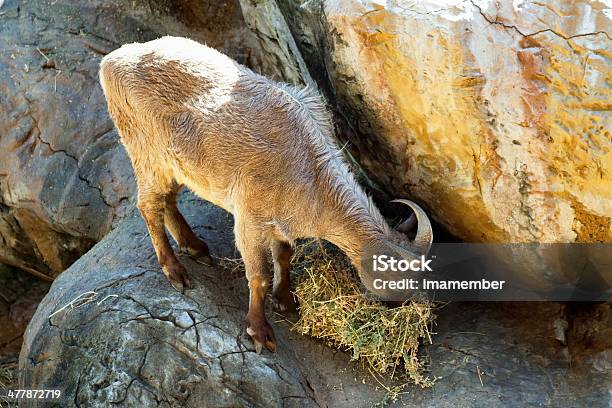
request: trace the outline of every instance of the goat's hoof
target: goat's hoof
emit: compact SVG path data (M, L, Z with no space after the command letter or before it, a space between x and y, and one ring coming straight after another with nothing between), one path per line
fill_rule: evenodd
M192 286L186 270L182 264L176 263L162 268L165 274L174 288L179 292L184 293L185 289L191 289Z
M265 322L253 325L249 325L247 328L247 333L251 338L254 344L255 348L257 354L261 354L262 349L264 347L271 352L276 352L276 343L275 336L273 330L266 320Z
M215 264L213 258L209 254L208 250L199 250L188 248L184 250L194 261L207 266L214 266Z
M273 295L272 300L274 310L279 313L289 316L294 316L298 315L298 304L295 299L293 294L291 292L281 295Z
M197 262L206 266L215 266L215 263L211 256L207 254L203 254L205 255L192 256L193 260Z

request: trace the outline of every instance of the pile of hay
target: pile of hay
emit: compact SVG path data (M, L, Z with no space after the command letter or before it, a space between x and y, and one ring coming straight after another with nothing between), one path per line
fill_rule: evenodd
M336 249L324 246L316 241L298 246L294 259L293 267L297 284L295 292L300 304L300 318L293 328L301 333L322 339L330 345L352 353L352 358L364 363L374 375L385 375L392 378L405 379L424 387L432 385L432 381L423 374L424 365L417 355L420 341L431 342L429 328L435 318L431 304L410 302L399 307L391 308L377 301L369 299L361 294L355 272L347 258Z
M18 405L16 401L7 399L5 395L7 390L13 388L17 388L17 363L9 359L0 358L0 390L2 393L0 396L0 408L17 408Z
M413 383L424 387L431 386L433 381L424 374L424 364L418 357L419 342L431 342L429 329L435 317L432 304L409 302L399 307L391 308L382 303L363 296L354 269L347 257L331 245L316 240L297 244L292 261L292 281L297 284L294 292L299 301L299 319L293 326L293 330L325 341L331 346L351 353L353 359L362 362L394 399L407 383ZM223 259L220 264L233 272L243 271L244 266L240 260ZM400 386L386 386L387 379L399 380Z

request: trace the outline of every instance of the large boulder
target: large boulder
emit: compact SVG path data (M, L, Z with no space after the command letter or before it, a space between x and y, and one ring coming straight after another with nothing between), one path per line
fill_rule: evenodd
M55 277L108 232L133 204L134 183L130 163L106 110L106 105L98 80L98 65L102 56L124 43L149 40L166 34L187 36L214 47L265 74L286 80L282 67L289 64L281 58L268 58L261 50L260 41L245 25L238 2L192 1L135 2L130 0L56 1L29 1L7 0L0 8L0 169L0 260L48 279Z
M55 280L51 290L38 309L28 328L20 360L20 385L61 388L64 395L58 406L106 407L110 404L129 407L171 406L208 407L278 407L315 407L315 392L323 392L318 398L326 398L325 379L308 372L327 360L325 369L332 375L349 364L346 356L334 357L332 351L320 345L299 345L301 337L279 329L279 353L257 355L244 331L243 323L249 298L244 277L222 269L205 267L182 256L195 288L182 294L174 290L160 270L144 223L135 210L123 223ZM184 214L218 257L234 257L231 215L188 195L181 205ZM335 397L330 406L337 406L354 395ZM378 391L368 398L383 398L382 392ZM297 346L303 354L294 354ZM35 401L26 406L38 406Z
M612 160L610 94L611 9L602 1L505 2L459 1L394 2L343 0L278 0L310 70L354 132L350 139L360 162L377 182L398 196L413 196L425 204L435 218L461 239L480 242L612 242Z
M245 276L219 268L206 267L181 256L195 287L184 294L176 292L161 272L142 218L135 211L91 250L57 278L27 328L20 357L20 388L60 388L64 394L59 402L30 400L23 406L100 407L115 406L126 407L367 407L384 401L386 392L373 377L344 353L333 351L322 343L294 333L283 317L267 312L278 339L278 352L257 355L245 332L244 318L249 303ZM482 304L454 304L441 310L433 341L425 350L430 377L438 379L431 389L410 386L391 407L512 406L605 406L609 400L608 390L611 379L609 347L580 348L585 343L564 338L569 323L563 306L556 304ZM234 258L230 215L185 193L180 207L197 234L209 243L214 256ZM601 313L600 328L610 323L610 313ZM574 348L579 348L580 360L573 357ZM394 382L381 378L386 385Z

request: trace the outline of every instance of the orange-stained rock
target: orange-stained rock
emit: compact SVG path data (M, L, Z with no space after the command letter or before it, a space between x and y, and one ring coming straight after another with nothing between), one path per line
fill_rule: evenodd
M294 31L312 71L324 71L338 105L358 131L354 143L359 151L359 160L373 178L396 195L411 195L426 205L434 217L456 235L470 241L501 242L612 242L612 151L611 120L612 88L611 51L612 9L597 1L508 2L476 1L427 1L423 2L328 0L321 9L305 1L299 8L282 2ZM320 27L299 25L323 10ZM312 53L313 46L325 49Z

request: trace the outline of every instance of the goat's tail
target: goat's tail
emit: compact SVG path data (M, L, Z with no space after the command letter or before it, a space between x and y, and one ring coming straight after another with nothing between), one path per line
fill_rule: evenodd
M106 98L111 116L114 115L112 111L122 103L127 103L127 99L125 93L125 88L122 84L122 78L125 74L123 71L121 64L114 56L114 51L103 58L100 64L99 77L102 89Z

